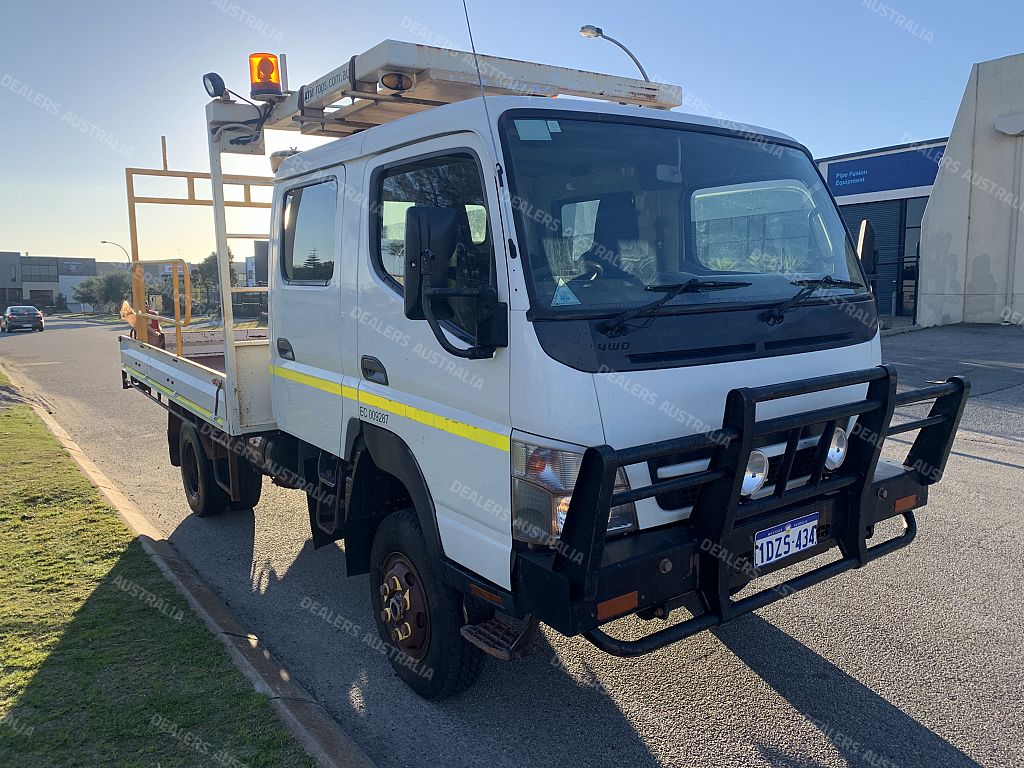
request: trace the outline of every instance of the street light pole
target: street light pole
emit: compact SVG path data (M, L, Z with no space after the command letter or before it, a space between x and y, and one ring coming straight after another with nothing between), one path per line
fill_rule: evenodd
M103 240L100 241L101 244L107 244L115 246L121 249L124 253L128 262L129 266L131 266L131 257L126 249L121 245L115 242Z
M650 78L636 56L623 44L619 41L605 34L601 28L593 25L585 25L580 28L580 33L583 37L590 38L603 38L614 44L627 54L637 67L646 82L651 82Z
M115 246L121 249L124 253L126 257L128 266L128 274L130 281L134 282L134 268L131 257L127 250L121 244L111 241L101 240L100 244L106 244ZM142 336L143 341L148 341L145 336ZM146 333L144 329L142 333Z

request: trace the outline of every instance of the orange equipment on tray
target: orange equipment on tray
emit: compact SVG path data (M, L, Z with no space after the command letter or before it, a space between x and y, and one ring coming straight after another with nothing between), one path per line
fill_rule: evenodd
M147 333L150 343L162 349L166 349L165 342L165 335L161 327L159 320L155 318L150 318ZM122 302L120 310L120 317L124 320L131 326L131 330L130 334L131 338L137 338L136 327L137 318L134 311L127 300ZM157 313L153 310L148 310L154 314Z

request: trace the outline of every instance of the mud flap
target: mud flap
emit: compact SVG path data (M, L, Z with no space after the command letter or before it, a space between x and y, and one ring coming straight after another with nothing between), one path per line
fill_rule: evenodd
M344 537L344 506L349 464L327 453L321 453L317 465L317 474L318 482L315 495L307 493L307 503L314 549L320 548Z

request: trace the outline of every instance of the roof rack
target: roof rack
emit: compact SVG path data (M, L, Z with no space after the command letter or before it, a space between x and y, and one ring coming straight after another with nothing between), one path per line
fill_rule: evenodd
M270 129L298 130L308 135L344 136L418 112L481 95L473 53L387 39L363 53L350 58L347 63L286 95L274 108L263 126ZM478 55L479 71L486 95L574 96L668 110L681 105L681 88L677 86L492 56ZM224 108L222 119L218 106L239 106L224 102L211 103L211 127L237 121L237 111ZM403 91L386 89L380 79L387 73L407 74L412 86Z

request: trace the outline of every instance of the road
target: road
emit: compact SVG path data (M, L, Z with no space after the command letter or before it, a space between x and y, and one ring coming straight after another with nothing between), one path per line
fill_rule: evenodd
M361 639L373 633L367 577L345 578L342 547L312 551L303 497L267 483L255 516L238 512L203 520L188 516L177 473L167 462L164 412L136 393L121 391L115 327L52 319L45 334L0 335L0 359L37 394L96 463L162 528L192 565L301 682L309 688L380 766L762 766L1007 766L1024 764L1023 673L1024 604L1020 599L1024 523L1019 496L1024 466L1024 332L1019 328L962 328L929 330L885 339L885 359L900 366L905 384L967 372L975 378L975 393L943 482L934 489L914 546L715 630L640 659L622 660L604 655L581 639L567 639L545 629L536 654L513 664L488 663L476 687L454 700L428 704L409 692L393 675L386 658ZM616 631L626 635L642 623L626 619ZM346 619L361 631L339 628ZM327 610L308 610L314 600ZM891 442L885 451L907 449Z

